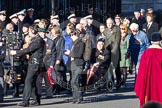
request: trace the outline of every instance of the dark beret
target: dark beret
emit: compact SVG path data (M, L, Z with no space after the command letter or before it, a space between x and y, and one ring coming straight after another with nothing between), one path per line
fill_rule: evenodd
M162 38L159 32L153 32L151 35L151 36L150 40L154 42L161 41Z

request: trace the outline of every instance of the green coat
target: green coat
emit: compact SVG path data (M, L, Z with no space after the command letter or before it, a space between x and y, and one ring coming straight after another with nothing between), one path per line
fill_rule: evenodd
M120 45L120 50L121 56L120 63L120 67L130 67L131 63L131 58L127 58L127 60L125 57L127 52L128 46L129 48L129 43L130 35L127 35L124 40L125 41L121 40Z

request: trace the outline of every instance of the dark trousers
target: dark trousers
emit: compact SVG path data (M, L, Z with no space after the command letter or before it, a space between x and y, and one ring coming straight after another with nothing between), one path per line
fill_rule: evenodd
M121 67L120 70L121 70L122 78L122 85L125 85L127 77L127 67Z
M2 102L4 97L4 81L3 76L0 76L0 102Z
M15 84L17 83L13 84L14 89L13 96L16 95L18 96L19 94L19 84Z
M57 72L56 70L56 74L57 78L56 76L57 80L56 78L57 82L65 81L63 79L62 73L61 72ZM54 93L56 94L60 94L61 88L62 87L58 84L55 84L55 88Z
M121 80L121 75L120 66L118 62L117 68L116 66L115 72L117 84L118 85L121 83L122 79Z
M79 85L81 83L79 82L81 74L83 70L83 66L78 66L75 64L76 63L72 61L71 64L71 69L72 75L71 84L72 88L73 98L75 100L82 100L82 91Z
M25 81L25 85L23 93L23 102L28 104L29 102L30 96L32 96L34 101L36 101L40 103L40 96L38 95L36 83L37 78L38 74L39 66L38 64L29 64L28 67L27 75Z
M38 94L41 96L42 90L42 84L43 78L44 78L46 89L46 95L48 96L52 96L53 89L53 85L49 83L51 82L49 80L46 72L41 72L38 74L37 81Z
M63 76L63 81L68 82L70 85L71 81L71 68L68 68L68 64L67 66L65 63L63 73L65 73L65 76ZM68 77L70 77L67 81L67 77L65 81L66 73L69 73L70 76Z
M66 73L67 72L65 68L67 67L65 66L64 65L64 69L61 73L61 77L62 76L64 82L67 82Z

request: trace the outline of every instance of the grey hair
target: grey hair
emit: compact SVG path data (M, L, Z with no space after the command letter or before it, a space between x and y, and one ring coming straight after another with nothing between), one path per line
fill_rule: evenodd
M107 17L106 23L108 20L112 21L113 24L115 24L114 19L110 17L108 19Z

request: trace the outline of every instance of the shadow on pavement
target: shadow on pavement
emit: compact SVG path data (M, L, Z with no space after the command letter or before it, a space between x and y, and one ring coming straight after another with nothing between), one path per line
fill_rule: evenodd
M46 103L40 105L42 106L51 105L59 104L63 104L66 103L64 100L63 101L59 101L50 103Z
M14 103L6 103L8 104L4 103L0 103L0 107L7 107L16 106L18 104Z
M138 98L134 95L130 95L126 96L121 94L118 94L114 95L104 95L96 97L91 97L85 98L85 103L93 103L96 102L94 103L99 102L109 101L118 100L129 99Z

